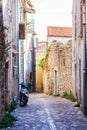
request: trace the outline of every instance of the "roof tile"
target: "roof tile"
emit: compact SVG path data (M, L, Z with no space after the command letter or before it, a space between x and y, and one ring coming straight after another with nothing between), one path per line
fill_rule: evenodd
M70 27L58 27L48 26L47 29L47 35L49 36L62 37L72 37L72 28Z

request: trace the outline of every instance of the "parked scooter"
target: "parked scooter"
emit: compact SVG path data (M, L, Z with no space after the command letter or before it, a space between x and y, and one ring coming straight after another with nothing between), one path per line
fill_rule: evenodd
M22 107L27 105L29 93L28 95L28 88L26 84L24 83L19 84L21 85L20 96L20 106Z

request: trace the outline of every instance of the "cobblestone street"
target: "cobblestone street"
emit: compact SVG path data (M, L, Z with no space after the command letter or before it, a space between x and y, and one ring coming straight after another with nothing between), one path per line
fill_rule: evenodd
M63 98L61 98L57 96L49 96L42 94L39 93L29 94L29 101L27 106L23 107L19 107L13 112L14 116L16 116L18 120L17 122L16 120L14 127L12 128L7 128L2 130L87 130L87 119L82 113L80 110L80 108L74 107L74 103L70 102L70 101Z

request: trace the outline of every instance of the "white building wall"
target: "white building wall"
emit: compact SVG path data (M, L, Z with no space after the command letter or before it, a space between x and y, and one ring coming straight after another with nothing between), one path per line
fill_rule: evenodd
M57 40L55 41L60 42L64 44L68 42L69 40L73 40L72 39L71 37L50 37L48 36L47 38L48 46L53 42L51 41Z
M72 53L73 51L72 56L73 61L72 64L72 70L73 76L72 83L73 81L73 86L75 89L75 93L77 97L78 101L79 103L80 101L81 107L81 108L84 112L85 107L84 109L84 101L87 100L87 99L84 99L84 93L83 88L84 90L83 86L84 88L83 83L84 85L83 80L83 76L84 72L83 68L84 64L84 29L83 31L83 35L81 38L80 33L81 25L80 21L81 23L80 19L81 20L80 16L81 16L80 8L80 4L81 0L75 1L77 0L73 0L73 16L72 21L73 19L72 24L73 22L72 41ZM86 1L86 18L87 16L87 0ZM86 41L87 39L87 32L86 34ZM76 32L76 38L75 35L75 30ZM86 20L86 25L87 23L87 18ZM87 25L86 27L86 32L87 30ZM76 70L75 68L76 65ZM87 42L86 43L87 45ZM86 51L87 53L87 50Z
M24 82L27 83L29 82L30 76L30 72L32 71L31 68L31 61L32 63L31 59L32 61L31 56L31 50L30 52L31 46L30 48L31 44L31 34L26 34L26 41L24 45L24 53L25 51L24 56Z

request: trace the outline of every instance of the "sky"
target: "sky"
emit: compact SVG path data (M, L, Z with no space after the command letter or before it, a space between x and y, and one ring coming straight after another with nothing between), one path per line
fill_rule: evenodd
M30 0L33 4L36 11L35 14L35 31L37 34L38 39L39 37L39 41L46 41L47 39L47 26L55 26L68 27L72 27L72 1L74 0Z

